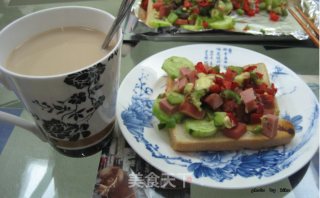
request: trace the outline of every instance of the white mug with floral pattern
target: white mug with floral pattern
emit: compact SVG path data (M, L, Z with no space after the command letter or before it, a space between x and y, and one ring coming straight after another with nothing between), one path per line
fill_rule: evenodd
M112 15L104 11L95 8L76 6L65 6L41 10L27 15L13 22L0 31L0 82L5 85L8 89L13 90L24 105L26 109L32 116L34 121L28 121L16 116L0 111L0 120L9 122L28 130L32 132L42 140L48 142L58 151L68 156L80 157L89 155L98 152L111 138L115 120L115 108L117 91L119 83L119 78L122 38L122 34L121 30L115 35L116 44L112 50L104 57L93 64L79 70L63 74L48 76L31 76L18 74L6 69L4 65L10 53L18 46L35 35L57 27L80 26L96 29L101 31L107 33L114 19Z

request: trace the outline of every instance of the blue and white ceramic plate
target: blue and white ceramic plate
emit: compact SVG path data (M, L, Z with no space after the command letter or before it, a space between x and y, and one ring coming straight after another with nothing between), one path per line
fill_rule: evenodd
M233 46L208 44L198 44L172 48L153 55L140 63L129 73L123 81L118 92L117 117L123 136L135 151L150 164L162 171L177 178L194 184L217 188L232 189L250 188L269 184L288 177L304 166L312 157L318 148L319 141L318 132L319 107L316 97L308 87L292 70L278 62L266 56L253 51ZM279 103L282 118L289 120L295 125L296 135L289 145L255 151L251 150L246 150L218 152L191 152L187 153L177 152L171 148L168 133L157 129L157 121L152 114L152 104L157 95L164 91L166 80L165 74L161 67L164 60L173 55L186 57L194 62L202 61L210 65L219 65L223 67L230 65L242 66L247 64L260 63L266 64L271 80L278 88L277 99Z

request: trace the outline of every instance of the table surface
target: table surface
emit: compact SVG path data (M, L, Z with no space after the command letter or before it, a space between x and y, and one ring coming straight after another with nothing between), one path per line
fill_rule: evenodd
M0 122L0 196L9 198L14 197L91 197L93 192L93 188L96 181L97 171L101 154L100 153L84 158L72 158L63 156L57 152L47 144L42 142L30 133L18 127L15 127L6 123ZM232 43L226 43L228 44L252 50L266 55L282 63L300 75L309 85L318 97L319 91L319 51L317 48L298 46L300 47L284 47L284 48L264 46L260 44ZM22 1L16 0L0 0L0 29L15 19L26 14L42 9L52 7L64 5L79 5L95 7L105 10L115 15L121 1L107 0L69 0L65 1L59 0L26 0ZM139 42L134 46L123 44L121 67L121 80L136 65L143 60L153 54L172 47L196 43L192 42L154 41L144 40ZM319 151L302 173L301 181L295 187L294 180L285 179L276 184L292 189L290 193L277 195L280 197L318 197L319 189ZM10 112L20 116L26 119L31 119L31 116L24 110L22 105L13 92L6 89L0 83L0 110ZM219 197L229 197L243 195L247 197L249 191L228 191L208 188L191 185L191 197L210 197L214 193ZM260 197L274 197L273 194L259 194Z

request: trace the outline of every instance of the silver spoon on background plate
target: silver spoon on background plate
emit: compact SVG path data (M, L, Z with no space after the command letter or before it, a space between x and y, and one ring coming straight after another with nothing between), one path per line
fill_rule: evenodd
M118 11L118 12L117 16L112 25L102 45L103 50L104 49L107 49L115 33L118 32L119 29L122 22L126 17L131 10L132 5L134 4L135 0L123 0Z

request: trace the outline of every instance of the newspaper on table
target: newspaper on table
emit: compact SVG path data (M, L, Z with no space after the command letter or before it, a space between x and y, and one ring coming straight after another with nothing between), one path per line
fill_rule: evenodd
M153 167L136 154L132 148L128 144L120 133L121 132L115 132L113 139L108 147L103 150L101 156L98 170L96 183L94 189L93 197L96 198L145 198L170 197L174 198L177 197L186 198L190 197L190 184L184 181L179 180Z

